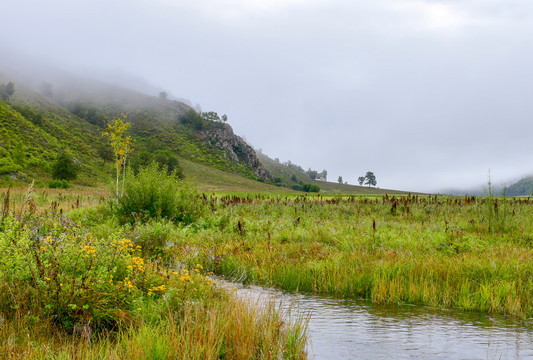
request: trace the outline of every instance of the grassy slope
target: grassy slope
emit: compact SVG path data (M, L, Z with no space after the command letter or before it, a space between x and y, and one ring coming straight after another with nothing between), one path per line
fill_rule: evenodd
M202 192L242 192L293 193L297 193L290 189L282 188L245 178L237 174L225 172L218 169L201 164L188 160L180 159L180 163L183 169L186 178L197 185Z

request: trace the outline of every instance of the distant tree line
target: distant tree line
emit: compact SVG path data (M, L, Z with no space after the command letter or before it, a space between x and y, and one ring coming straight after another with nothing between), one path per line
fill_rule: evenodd
M318 192L320 191L320 187L316 185L310 184L298 184L297 185L293 185L292 184L291 189L298 191L311 192Z

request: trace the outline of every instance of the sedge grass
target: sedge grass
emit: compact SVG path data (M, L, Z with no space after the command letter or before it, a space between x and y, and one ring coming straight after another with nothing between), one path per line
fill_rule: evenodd
M275 286L290 291L316 292L361 297L381 303L406 303L467 310L506 313L521 317L531 317L533 311L533 269L530 264L533 254L533 203L527 199L517 199L471 198L430 197L416 196L397 198L332 197L324 198L320 196L292 197L264 196L260 198L232 199L225 202L218 202L209 218L205 219L202 226L180 230L173 249L182 249L185 242L189 250L189 261L200 261L216 272L238 280ZM246 233L240 233L238 222L246 225Z

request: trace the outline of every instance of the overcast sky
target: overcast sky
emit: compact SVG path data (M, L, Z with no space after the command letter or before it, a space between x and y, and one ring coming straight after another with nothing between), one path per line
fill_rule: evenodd
M336 181L338 176L352 184L368 170L375 172L379 187L411 190L436 191L444 188L467 187L486 183L489 167L494 181L510 181L533 172L533 2L529 0L418 0L49 0L3 0L0 27L0 51L14 50L72 71L118 72L141 78L174 96L189 99L203 109L226 113L235 132L268 155L318 170L327 169L329 181Z

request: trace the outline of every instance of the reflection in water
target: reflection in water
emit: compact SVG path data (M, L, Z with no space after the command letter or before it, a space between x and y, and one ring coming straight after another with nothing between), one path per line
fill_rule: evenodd
M274 299L285 309L292 307L292 316L311 314L308 333L310 341L309 354L311 359L533 359L533 326L506 317L474 313L469 313L447 310L439 310L418 306L393 306L376 305L366 301L284 293L270 289L226 283L237 288L236 292L240 296L260 301Z

